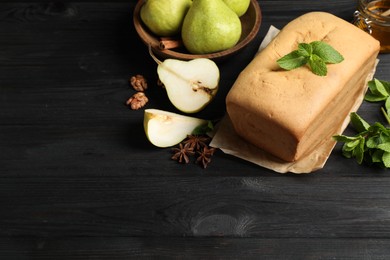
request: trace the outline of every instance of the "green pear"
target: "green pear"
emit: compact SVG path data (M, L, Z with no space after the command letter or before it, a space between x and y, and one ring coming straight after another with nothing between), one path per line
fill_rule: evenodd
M245 14L249 6L250 2L250 0L223 0L225 3L227 5L240 17Z
M242 30L241 22L237 14L224 3L223 0L193 0L193 3L184 19L182 27L182 39L184 45L188 51L194 54L204 54L216 52L228 49L236 45L240 38Z
M219 86L220 72L218 67L215 62L210 59L204 58L198 58L187 61L185 61L174 59L165 59L163 62L157 59L153 54L149 45L149 52L151 56L156 62L158 64L157 71L160 80L163 84L167 92L168 98L175 107L181 111L187 113L193 113L198 112L213 100L218 90Z
M144 122L143 120L145 134L150 142L154 145L158 147L169 147L177 144L184 140L188 135L192 134L194 130L198 127L209 124L207 120L197 118L178 114L162 110L156 109L146 109L144 112Z
M146 26L155 34L159 36L172 36L180 33L183 21L186 14L192 4L192 0L147 0L142 6L140 11L140 15L141 19Z

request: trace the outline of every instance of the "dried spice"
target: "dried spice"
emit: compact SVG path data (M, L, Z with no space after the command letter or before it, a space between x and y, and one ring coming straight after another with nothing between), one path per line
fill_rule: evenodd
M132 110L137 110L145 106L148 101L148 99L146 95L142 92L138 92L136 93L126 101L126 105L130 106Z
M189 135L185 141L183 142L185 146L186 146L193 149L194 150L199 150L202 148L207 146L210 141L210 137L206 136L198 135Z
M204 135L198 135L192 134L194 135L188 135L184 141L180 143L178 148L173 148L174 154L172 157L173 160L177 160L181 163L186 163L186 164L190 162L190 156L195 156L195 163L200 164L203 168L207 168L207 167L211 161L211 158L216 150L216 148L208 147L211 140L210 136Z
M211 161L211 157L212 157L216 149L214 148L210 148L206 146L207 147L202 147L204 148L200 151L202 152L198 152L199 156L197 158L196 163L200 164L203 168L206 168Z
M172 37L161 37L159 43L159 47L161 50L168 49L172 49L177 48L183 46L183 43L181 39L179 39Z
M147 81L145 77L141 75L135 75L130 78L130 83L133 88L137 91L143 92L144 91L148 88Z
M180 143L179 146L179 148L173 148L172 150L174 154L172 154L174 155L170 158L177 161L180 163L189 163L189 156L191 156L195 154L195 153L192 148L187 147Z

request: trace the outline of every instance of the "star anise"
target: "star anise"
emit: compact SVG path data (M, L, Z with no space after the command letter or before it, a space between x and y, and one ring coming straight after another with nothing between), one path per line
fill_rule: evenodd
M185 147L191 148L195 151L197 151L204 147L208 146L207 145L210 141L210 137L202 135L188 135L186 140L183 142Z
M216 149L211 147L206 146L204 146L201 152L198 152L199 156L198 156L196 161L197 163L202 165L204 169L205 168L206 168L211 161L211 157L212 157Z
M177 161L180 163L189 163L189 156L191 156L195 154L195 153L192 148L187 147L181 143L180 143L178 148L172 148L173 153L175 154L170 158Z

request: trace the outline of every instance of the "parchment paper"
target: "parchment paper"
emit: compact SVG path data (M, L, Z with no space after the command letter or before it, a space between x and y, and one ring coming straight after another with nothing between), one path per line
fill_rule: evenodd
M229 154L258 165L272 170L279 173L285 173L289 172L298 174L314 172L319 169L323 168L336 143L332 138L331 138L307 156L295 162L285 162L273 156L251 144L237 135L232 125L229 117L226 114L216 127L216 130L212 139L210 146L221 149L224 153ZM279 30L271 25L259 48L259 52L264 49L273 38L278 34ZM354 112L357 111L363 101L368 86L366 84L351 110L350 112ZM349 124L349 113L335 135L341 134ZM367 78L367 82L372 79L375 72L375 67L374 69Z

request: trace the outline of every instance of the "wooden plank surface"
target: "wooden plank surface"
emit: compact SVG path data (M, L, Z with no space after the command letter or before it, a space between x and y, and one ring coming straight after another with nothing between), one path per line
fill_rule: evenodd
M82 1L0 2L0 259L120 259L158 257L217 259L257 258L280 259L388 259L390 239L390 179L387 170L361 166L340 156L340 144L336 147L324 169L309 175L281 175L219 152L205 171L196 164L180 165L170 160L170 149L158 149L149 144L144 135L142 125L143 111L132 111L123 104L133 93L128 83L129 76L144 74L150 82L148 106L175 111L167 100L164 90L156 86L156 66L148 56L146 48L137 37L132 24L132 11L137 1ZM217 119L225 113L224 98L238 74L250 60L271 24L280 28L292 19L306 12L318 10L331 12L350 22L355 8L355 1L269 1L259 1L263 12L263 23L256 41L232 60L221 63L221 89L215 101L196 116ZM364 103L358 113L371 121L383 120L379 112L379 105ZM390 55L382 54L376 75L379 79L390 80Z
M12 238L5 242L0 241L0 248L7 259L84 259L215 259L336 259L388 259L390 244L387 240L369 239L334 239L330 240L313 238L309 239L247 238L231 238L227 237L215 238L211 237L203 238L182 238L172 237L168 238L152 237L127 237L113 238L109 237L85 238L75 237L77 238L31 238Z

